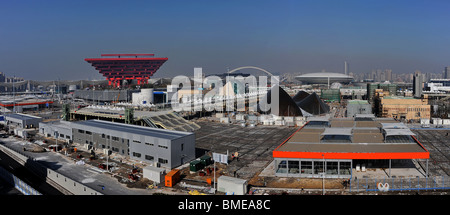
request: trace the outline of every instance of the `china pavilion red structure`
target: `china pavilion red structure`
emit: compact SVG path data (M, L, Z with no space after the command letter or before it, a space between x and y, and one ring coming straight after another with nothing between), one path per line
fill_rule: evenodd
M169 58L160 58L154 57L154 54L101 54L101 58L86 58L85 61L89 63L105 77L109 81L109 85L113 85L113 87L120 87L123 80L137 80L138 85L142 84L146 84L150 78Z

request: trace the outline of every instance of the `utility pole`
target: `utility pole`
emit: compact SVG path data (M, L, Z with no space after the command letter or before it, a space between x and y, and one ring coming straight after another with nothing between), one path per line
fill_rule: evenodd
M347 61L344 61L344 74L347 75L348 73L348 65Z
M113 136L109 135L108 142L109 140L109 146L107 143L107 148L106 146L107 150L107 163L106 168L108 172L109 170L109 148L110 142L111 144L111 137Z
M330 79L329 75L327 79L328 83L328 89L330 89Z
M15 74L14 77L12 81L13 81L13 113L15 113L15 88L14 84L15 80Z
M325 195L325 165L324 154L322 154L323 160L323 176L322 174L323 182L323 190L322 195Z
M58 101L61 102L61 98L60 87L60 79L58 76L58 95L57 93L58 97Z
M55 148L55 152L57 152L58 148L58 141L59 133L57 130L55 133L55 138L56 142L55 145L56 143Z

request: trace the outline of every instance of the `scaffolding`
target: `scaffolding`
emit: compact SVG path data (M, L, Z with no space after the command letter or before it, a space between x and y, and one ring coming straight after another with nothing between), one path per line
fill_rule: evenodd
M321 95L320 97L326 101L331 102L340 102L341 100L340 90L338 89L322 89L321 91Z

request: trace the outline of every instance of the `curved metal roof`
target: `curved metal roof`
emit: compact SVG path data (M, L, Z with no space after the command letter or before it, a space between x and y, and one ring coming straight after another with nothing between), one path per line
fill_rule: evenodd
M301 76L297 76L294 78L305 83L316 84L330 84L334 82L347 83L351 82L353 79L353 77L345 74L339 73L308 73L310 74L299 75Z
M295 77L302 78L306 78L323 77L327 77L334 78L332 77L343 78L352 78L354 77L341 73L329 73L323 72L325 73L310 73L301 75Z

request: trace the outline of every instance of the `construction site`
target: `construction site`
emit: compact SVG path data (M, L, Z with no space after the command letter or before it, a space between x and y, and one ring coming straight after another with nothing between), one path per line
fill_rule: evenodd
M375 116L372 101L361 99L370 95L373 85L368 83L368 92L355 94L353 86L342 89L315 85L301 89L297 86L265 85L250 92L250 87L241 82L225 83L219 94L207 98L214 90L212 86L201 88L182 89L160 79L160 83L152 82L150 78L167 58L153 58L152 54L140 55L124 55L108 58L85 59L109 80L102 85L72 86L67 94L56 93L39 95L39 100L30 100L31 96L17 95L2 97L3 115L1 119L3 126L0 148L3 153L17 159L18 163L31 164L48 171L40 175L42 182L50 181L56 183L60 192L66 194L114 195L121 194L261 195L272 194L367 194L381 192L378 186L389 184L391 190L382 194L425 192L429 194L445 194L450 187L449 168L450 141L448 121L443 111L439 119L431 119L436 126L424 126L402 118ZM429 106L402 109L417 118L414 111L431 112ZM395 84L386 89L373 89L378 94L395 93ZM231 103L243 98L244 109ZM217 110L207 111L204 105L213 103ZM419 120L430 123L429 114L418 114L424 117ZM275 99L280 100L277 107L267 108ZM142 76L124 76L128 71ZM53 170L57 177L48 179ZM149 66L152 61L157 61L155 66ZM254 100L258 105L250 108ZM139 73L138 69L145 69L144 73ZM189 108L173 108L178 105ZM424 104L429 101L417 99ZM391 110L400 109L394 105ZM132 83L137 80L138 86ZM269 74L266 70L258 69Z
M292 97L280 88L280 116L264 113L234 112L200 113L193 115L188 112L178 112L168 109L156 109L151 105L124 103L115 102L109 105L90 104L86 105L61 105L60 121L53 116L40 114L36 117L25 117L28 112L14 121L14 115L6 115L6 134L12 134L11 126L20 125L27 135L16 133L3 141L24 139L26 143L19 146L7 145L31 156L59 152L69 163L86 167L87 172L110 176L123 186L151 194L155 193L176 194L231 194L241 192L228 190L220 186L219 178L228 177L236 179L229 187L244 187L244 194L324 194L357 194L374 192L377 183L388 180L400 192L428 191L433 187L438 194L445 192L449 184L449 148L448 128L410 128L395 119L377 118L370 114L358 114L358 110L352 107L352 117L347 117L347 106L337 102L325 103L317 94L301 92ZM178 143L163 143L163 139L172 139L178 135L184 136L192 133L195 137L192 141L184 142L180 148ZM380 156L374 160L362 155L384 143ZM104 192L95 182L81 178L85 185ZM411 150L411 157L402 157L397 150ZM34 118L41 121L38 126L28 126ZM293 157L285 150L297 150L298 155ZM347 157L333 157L343 152ZM388 141L386 135L396 135ZM193 147L192 155L185 151ZM309 148L304 153L300 146ZM161 178L154 178L156 173ZM392 127L398 130L388 130Z

